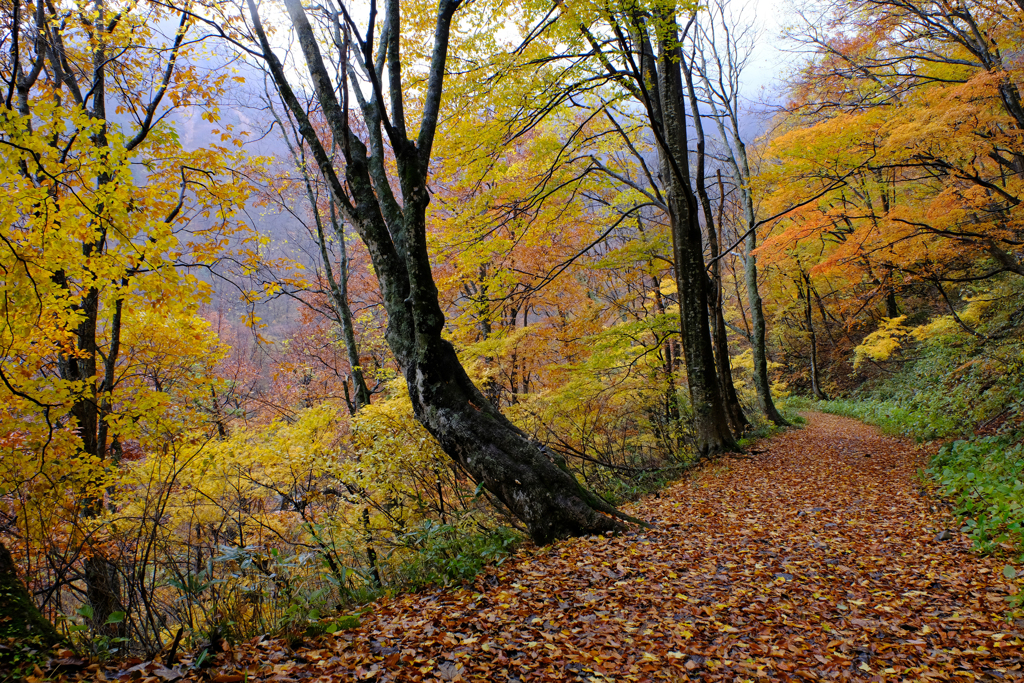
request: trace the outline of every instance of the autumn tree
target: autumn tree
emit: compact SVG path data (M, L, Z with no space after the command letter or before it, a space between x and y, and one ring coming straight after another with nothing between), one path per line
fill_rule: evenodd
M742 233L744 277L750 321L748 336L753 355L753 379L761 409L770 420L779 425L785 425L786 421L778 411L771 396L766 345L766 324L759 284L756 249L758 245L758 222L756 214L751 160L747 150L748 141L742 130L741 77L756 37L749 26L744 26L731 13L726 0L718 0L709 7L707 14L699 16L694 32L691 61L701 83L705 100L719 134L718 142L737 193L742 213ZM723 255L713 255L716 268Z
M254 1L247 4L248 18L259 48L253 51L266 63L283 102L294 119L346 222L354 227L368 247L388 315L387 341L404 375L416 417L439 442L447 454L525 523L535 541L544 543L563 536L614 530L622 513L579 485L558 456L546 451L499 413L468 377L451 343L442 337L445 319L439 304L427 243L426 209L430 201L429 187L431 154L438 125L450 35L459 0L444 0L435 8L432 46L427 57L426 72L415 79L416 99L402 58L403 18L399 0L389 0L383 8L383 22L378 26L375 5L364 28L359 27L343 4L319 7L316 16L326 29L320 37L299 0L286 0L284 5L312 87L312 93L329 126L331 143L325 144L312 125L298 91L274 49ZM344 54L333 74L323 55L323 44ZM331 145L341 152L343 163L334 163L328 151ZM386 164L385 148L394 156L393 175ZM419 108L418 131L410 117Z
M4 437L16 441L5 458L4 493L16 490L37 501L47 496L63 497L64 485L72 485L75 500L85 518L102 513L110 464L118 462L127 441L139 438L168 403L172 384L182 377L169 370L165 376L158 358L170 361L191 351L215 357L215 344L195 316L198 292L204 288L184 267L207 268L240 227L232 218L245 184L232 182L227 167L240 161L229 148L218 145L186 151L169 123L171 110L196 106L214 121L218 96L228 75L213 76L200 71L192 57L198 48L190 38L193 22L187 12L172 12L156 4L102 2L25 6L19 0L3 5L2 16L8 46L0 72L3 78L3 106L0 108L0 181L9 199L0 208L3 328L0 331ZM96 626L123 609L119 571L98 543L83 554L82 576ZM63 492L23 489L39 487L39 471ZM162 343L186 346L158 349Z
M785 201L832 183L832 191L787 224L790 237L828 234L835 246L823 268L843 265L865 274L872 295L881 301L890 315L898 313L897 292L912 282L951 282L983 279L1002 272L1023 273L1017 252L1021 241L1021 130L1024 125L1020 102L1019 67L1005 56L1017 43L1021 27L1019 8L1007 2L970 2L953 9L912 2L871 1L827 5L804 15L805 25L792 33L812 54L791 92L792 98L771 152L785 162L770 172L773 179L789 178L788 188L778 184L773 200Z
M351 387L351 396L348 382L344 383L345 400L352 414L370 404L371 392L366 380L358 345L349 295L350 265L347 243L348 237L333 196L321 182L314 163L307 159L307 147L295 126L289 111L285 112L287 124L277 112L268 94L268 108L280 129L295 168L301 179L301 185L312 221L311 236L320 258L332 316L339 328L349 367ZM339 255L334 259L334 245Z
M604 36L596 33L586 18L572 17L567 20L584 33L596 59L601 60L607 72L624 86L646 113L656 144L660 179L665 188L665 202L671 228L674 266L679 293L681 337L698 451L707 454L734 448L735 444L724 394L715 362L708 310L711 301L704 255L704 243L699 215L699 201L691 176L688 117L688 97L685 83L689 69L681 49L686 33L692 28L697 8L678 8L673 4L654 3L649 6L631 3L624 4L595 12L608 31ZM687 22L679 26L680 14Z

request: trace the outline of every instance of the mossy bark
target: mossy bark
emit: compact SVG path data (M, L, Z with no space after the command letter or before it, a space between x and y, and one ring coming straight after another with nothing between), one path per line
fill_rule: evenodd
M33 602L29 593L19 577L11 555L4 545L0 543L0 641L11 639L19 641L36 641L43 645L52 645L59 641L60 637L53 625L45 618Z
M438 338L420 360L410 360L405 363L405 374L417 418L437 439L447 454L469 473L471 477L494 495L526 525L533 540L541 544L569 536L614 531L622 526L614 517L626 518L613 507L580 485L560 457L532 439L496 410L465 373L452 345Z

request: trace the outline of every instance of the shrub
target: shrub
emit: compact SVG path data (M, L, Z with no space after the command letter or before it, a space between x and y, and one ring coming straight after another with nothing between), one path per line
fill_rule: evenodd
M963 531L971 536L977 550L990 553L1000 547L1007 549L1024 542L1024 444L1014 444L1008 436L992 436L969 440L959 440L943 447L933 459L928 471L940 486L943 494L951 498L957 513L964 521Z

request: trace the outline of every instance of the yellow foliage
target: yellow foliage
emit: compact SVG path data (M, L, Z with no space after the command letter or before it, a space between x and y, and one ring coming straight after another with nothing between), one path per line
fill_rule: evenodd
M947 335L963 333L964 329L952 314L935 318L928 323L916 328L910 332L916 340L923 341ZM971 297L964 297L968 304L962 311L957 314L961 321L966 325L973 327L981 324L983 316L992 308L993 300L983 295Z
M902 347L910 337L911 331L902 324L906 319L906 315L893 318L886 318L882 320L877 330L866 337L854 350L854 368L857 369L867 359L879 362L887 360Z
M792 393L789 388L789 384L784 381L780 381L772 384L770 389L772 396L773 396L779 399L785 398L791 395Z
M952 334L963 333L963 328L953 315L939 316L922 325L911 328L903 325L906 315L882 320L877 330L867 336L855 350L854 368L857 369L867 359L884 362L911 340L921 342ZM969 326L976 326L980 324L984 315L993 306L993 300L984 295L964 298L969 303L958 315L962 323Z
M404 379L396 380L389 386L391 397L361 410L352 420L353 447L359 458L349 462L349 475L372 495L387 497L401 494L412 500L432 494L424 489L424 483L435 483L440 472L447 469L449 460L438 443L415 418ZM403 510L414 514L414 518L404 521L418 521L423 511Z

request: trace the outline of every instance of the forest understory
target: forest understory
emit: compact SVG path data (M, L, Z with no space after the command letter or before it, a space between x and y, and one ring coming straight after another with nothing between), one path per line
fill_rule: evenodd
M1009 601L1021 588L1007 577L1005 560L976 554L946 505L919 474L936 447L881 435L877 429L841 416L809 412L807 425L758 443L748 454L725 458L623 509L656 525L619 535L576 538L544 547L524 546L502 565L489 567L469 585L380 599L363 610L357 626L297 641L261 636L223 648L202 671L189 670L190 657L178 663L140 662L111 669L66 659L64 679L172 681L392 681L901 680L1017 680L1024 676L1024 617L1012 618Z

